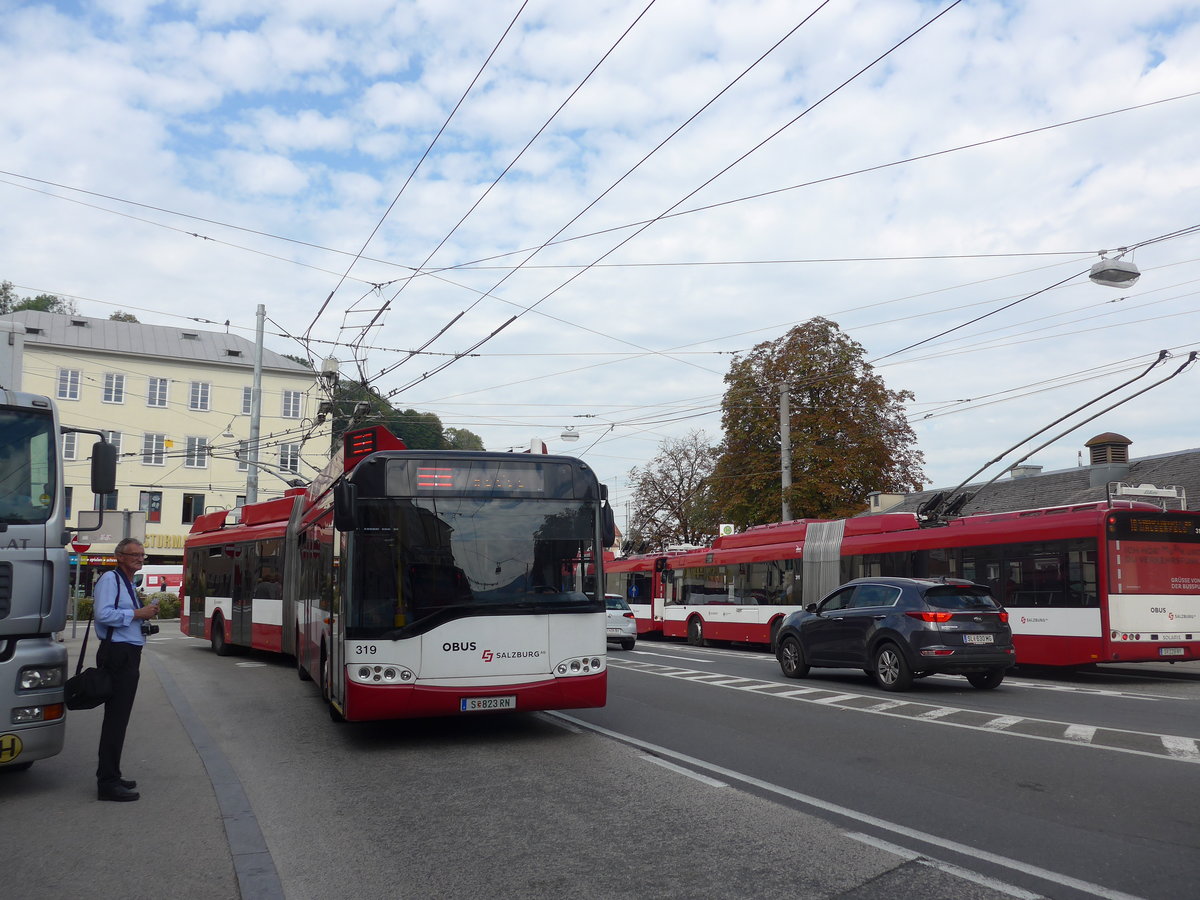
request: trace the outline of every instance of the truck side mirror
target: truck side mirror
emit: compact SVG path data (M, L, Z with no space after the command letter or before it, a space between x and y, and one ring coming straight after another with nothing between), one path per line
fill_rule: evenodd
M113 493L116 489L116 472L117 454L116 447L111 443L100 441L93 444L91 459L91 490L93 494L105 495Z

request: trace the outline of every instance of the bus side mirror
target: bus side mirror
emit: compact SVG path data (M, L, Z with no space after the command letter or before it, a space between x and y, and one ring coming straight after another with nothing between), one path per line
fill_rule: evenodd
M356 530L356 516L355 509L357 502L357 492L356 485L343 479L337 482L334 487L334 526L336 530L346 532Z
M113 444L101 441L93 444L91 459L91 490L93 494L106 495L113 493L116 489L116 473L117 453L116 448Z
M615 516L611 505L606 503L601 507L602 517L602 547L605 548L611 547L616 541L616 533Z

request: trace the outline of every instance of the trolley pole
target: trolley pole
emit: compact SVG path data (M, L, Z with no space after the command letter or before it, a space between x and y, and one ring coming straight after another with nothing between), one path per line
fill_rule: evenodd
M780 385L780 426L781 448L781 476L782 498L781 521L786 522L792 519L789 500L789 494L792 481L791 474L790 411L788 385L785 383Z

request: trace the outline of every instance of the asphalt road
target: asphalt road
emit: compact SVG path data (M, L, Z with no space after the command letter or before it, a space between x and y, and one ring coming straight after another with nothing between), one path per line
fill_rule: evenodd
M149 647L126 750L125 774L138 780L143 800L128 805L96 802L93 777L100 711L71 713L66 751L24 773L0 773L5 898L137 897L255 898L624 897L962 898L1188 895L1198 873L1197 763L1182 742L1155 743L1154 737L1197 738L1200 682L1124 676L1098 685L1016 679L989 694L928 678L901 701L873 690L861 674L820 672L800 683L785 680L766 654L645 644L630 653L611 649L610 704L605 710L340 726L330 722L311 684L299 682L287 662L256 654L223 658L167 628Z

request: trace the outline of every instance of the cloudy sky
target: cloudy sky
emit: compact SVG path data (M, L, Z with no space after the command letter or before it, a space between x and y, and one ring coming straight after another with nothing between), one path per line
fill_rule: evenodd
M1145 369L1163 348L1176 356L1137 386L1173 371L1199 343L1200 233L1200 78L1200 9L1183 0L633 0L338 0L41 3L0 0L0 273L23 296L47 292L75 298L81 313L104 318L120 308L154 324L221 323L253 338L255 304L265 304L272 350L340 361L344 375L364 375L395 403L430 411L501 450L542 438L553 452L581 453L613 487L618 511L627 497L625 473L653 457L662 439L702 428L717 441L722 380L732 356L818 314L831 319L863 346L890 388L916 393L909 411L932 485L951 486L1027 434ZM1200 446L1195 420L1200 365L1076 430L1029 460L1050 470L1075 466L1084 440L1109 429L1132 437L1134 457ZM1100 252L1123 248L1144 274L1131 289L1100 288L1085 277ZM571 445L558 436L570 425L583 437Z

